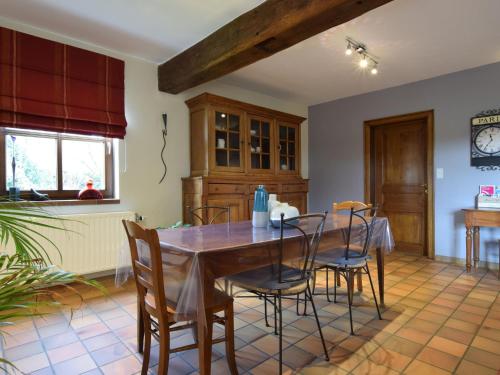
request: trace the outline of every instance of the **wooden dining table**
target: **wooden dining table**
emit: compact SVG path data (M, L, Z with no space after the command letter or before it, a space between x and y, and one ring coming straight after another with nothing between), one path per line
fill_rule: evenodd
M212 340L212 314L206 313L203 307L208 305L213 298L217 279L270 264L274 258L269 254L276 254L279 248L281 230L270 227L266 228L253 228L250 221L200 226L185 228L158 230L164 264L168 263L171 268L176 267L175 274L185 274L186 279L180 284L188 285L187 291L181 287L178 308L186 310L188 305L196 312L199 355L199 373L203 375L210 374L211 368ZM380 303L384 305L384 253L392 250L393 242L387 218L377 218L378 228L372 237L372 243L376 249L376 257ZM345 245L345 234L349 224L349 215L328 214L318 252ZM300 241L301 236L296 231L285 232L284 236L291 247L294 241ZM141 352L143 335L142 317L138 315L138 347ZM169 275L164 266L165 282L169 286ZM284 260L288 257L285 251Z

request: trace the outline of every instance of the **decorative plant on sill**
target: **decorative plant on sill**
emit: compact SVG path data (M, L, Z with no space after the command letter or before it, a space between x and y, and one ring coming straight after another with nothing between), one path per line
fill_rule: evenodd
M14 324L13 320L22 317L28 317L45 315L54 308L62 306L60 301L61 293L53 287L58 286L74 293L81 298L77 290L72 287L70 283L80 283L98 288L104 293L104 288L97 282L85 279L81 276L62 270L52 265L50 257L42 243L46 242L57 250L61 259L61 255L55 243L39 231L44 228L49 228L55 230L64 230L64 219L58 218L37 208L22 206L19 203L0 204L0 243L1 251L5 251L9 244L13 244L16 252L12 255L0 251L0 335L3 339L5 332L3 328ZM15 369L15 365L4 358L0 358L1 369L8 373L7 369L10 365Z

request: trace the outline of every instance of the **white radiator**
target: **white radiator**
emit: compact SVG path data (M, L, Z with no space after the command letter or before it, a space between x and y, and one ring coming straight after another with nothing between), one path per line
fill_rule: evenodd
M36 228L39 232L50 238L57 245L62 257L62 263L56 249L52 246L45 246L53 263L58 265L65 270L82 274L91 274L116 269L118 253L126 241L126 235L121 220L135 220L135 212L112 212L104 213L69 215L59 215L64 221L51 220L47 223L57 226L63 226L68 230L64 231L48 228Z

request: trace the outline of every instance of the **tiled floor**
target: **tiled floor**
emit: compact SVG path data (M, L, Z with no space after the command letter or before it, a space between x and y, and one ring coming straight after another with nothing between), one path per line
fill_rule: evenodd
M392 255L386 258L386 308L383 313L384 321L377 320L373 303L368 300L367 281L363 295L355 298L354 316L356 336L349 336L348 310L344 302L335 304L327 302L325 297L317 296L316 301L331 357L329 362L324 361L320 342L313 317L298 317L290 300L284 313L284 361L289 373L296 372L307 374L423 374L427 375L452 373L467 374L498 374L500 370L500 283L494 273L481 271L472 275L463 273L464 268L405 255ZM43 318L25 319L8 328L9 333L3 346L4 355L26 373L41 374L134 374L140 372L141 356L136 353L135 338L136 329L135 320L136 309L134 289L132 285L116 290L110 278L103 282L110 287L110 294L107 298L99 296L95 290L82 289L85 300L83 307L74 313L71 319L68 311L60 312ZM235 299L235 327L237 362L242 374L277 374L277 340L270 328L266 328L263 319L263 305L256 299ZM197 373L197 350L171 356L169 374ZM223 344L218 344L213 351L213 374L227 374ZM172 345L183 344L192 340L190 331L175 335ZM157 361L157 347L151 360L153 367ZM76 298L68 299L68 303L77 303Z

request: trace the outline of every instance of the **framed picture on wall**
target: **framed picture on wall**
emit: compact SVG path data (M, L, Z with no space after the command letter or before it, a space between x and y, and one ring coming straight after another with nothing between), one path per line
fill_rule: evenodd
M500 170L500 109L481 112L471 119L471 165L482 170Z

